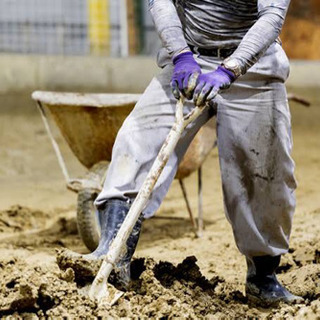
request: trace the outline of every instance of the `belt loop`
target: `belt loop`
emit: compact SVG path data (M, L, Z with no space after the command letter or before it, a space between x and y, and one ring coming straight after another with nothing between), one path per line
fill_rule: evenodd
M220 58L221 58L221 49L219 48L217 48L217 57Z
M200 55L199 50L198 52L199 47L194 46L193 48L193 52L198 55Z

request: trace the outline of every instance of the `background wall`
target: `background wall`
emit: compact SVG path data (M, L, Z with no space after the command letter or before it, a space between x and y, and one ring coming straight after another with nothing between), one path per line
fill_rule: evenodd
M160 43L149 14L146 0L0 0L0 93L13 92L30 92L37 89L48 90L79 91L142 92L157 70L154 57L160 47ZM281 38L290 59L303 59L320 60L320 0L292 0ZM291 61L291 74L288 84L295 86L320 86L320 62L311 63Z
M94 55L123 56L139 54L155 54L160 44L157 36L154 31L153 23L148 12L148 2L144 0L0 0L0 52L32 54L85 55L90 54Z
M160 45L158 37L154 30L152 20L148 12L148 1L144 0L0 0L0 52L8 53L70 55L85 55L122 56L141 54L146 55L155 55ZM292 0L287 19L282 35L284 46L290 58L297 59L320 59L320 0Z

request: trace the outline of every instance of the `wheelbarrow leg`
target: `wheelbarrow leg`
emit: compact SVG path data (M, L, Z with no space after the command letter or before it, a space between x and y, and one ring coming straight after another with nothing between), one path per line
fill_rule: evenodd
M45 110L40 101L37 101L37 106L44 124L46 130L52 144L53 148L55 152L61 169L67 184L67 186L70 180L70 177L65 163L60 149L58 144L55 139L49 124Z
M200 166L200 168L198 170L198 231L197 233L199 237L201 237L203 232L204 227L203 220L203 200L202 181L202 166Z
M199 238L197 224L192 211L189 200L187 194L185 186L183 179L179 179L179 182L183 195L186 205L189 215L190 219L193 229L194 232L197 238L198 236Z

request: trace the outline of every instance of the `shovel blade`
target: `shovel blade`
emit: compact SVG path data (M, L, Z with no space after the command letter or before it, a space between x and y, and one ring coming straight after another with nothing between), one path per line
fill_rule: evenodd
M90 289L89 292L89 297L93 300L97 302L99 306L105 305L108 306L113 306L123 295L125 293L117 289L112 285L105 281L103 281L97 285L93 284Z

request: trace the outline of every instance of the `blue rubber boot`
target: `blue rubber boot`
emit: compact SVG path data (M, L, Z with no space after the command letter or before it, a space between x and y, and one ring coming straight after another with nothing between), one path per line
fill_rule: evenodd
M251 259L247 259L248 267L248 271L246 285L246 294L248 301L263 307L272 307L277 305L282 302L289 304L299 303L303 302L303 298L292 294L286 288L281 285L277 279L275 272L280 263L281 256L263 256L259 257L254 257Z
M109 249L110 244L117 234L130 208L130 204L122 200L116 199L111 199L102 207L98 208L99 213L99 217L101 228L101 234L99 244L95 251L88 255L91 258L99 258L107 254ZM121 259L118 264L118 268L128 267L136 248L139 239L143 218L141 214L134 227L132 232L127 241L127 251Z

